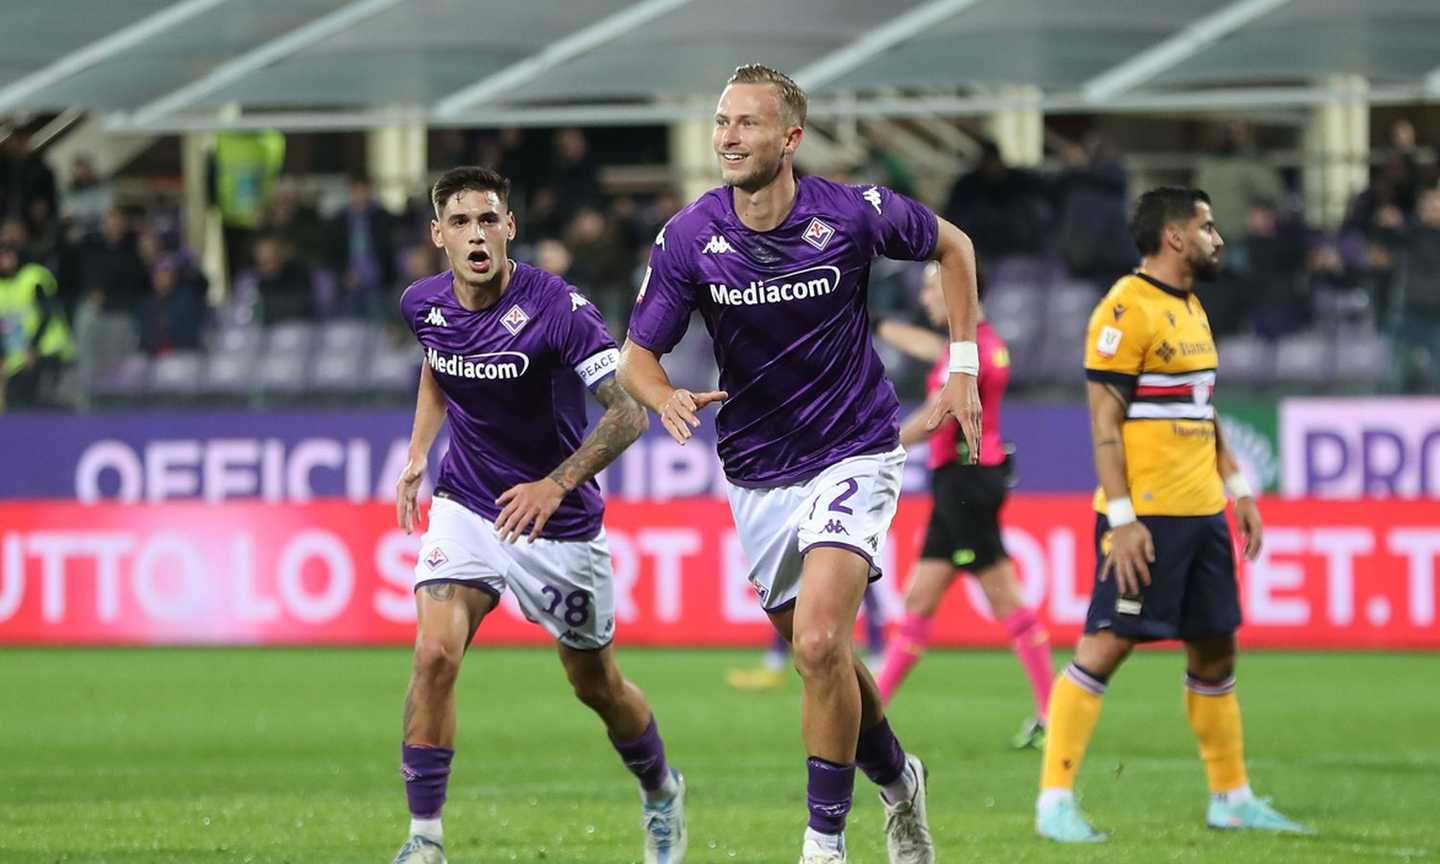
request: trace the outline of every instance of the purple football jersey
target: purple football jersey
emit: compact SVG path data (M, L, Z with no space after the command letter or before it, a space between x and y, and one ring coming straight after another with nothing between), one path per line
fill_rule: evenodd
M510 283L497 304L473 313L460 304L452 289L450 270L418 281L407 288L401 300L402 315L416 335L428 364L445 396L451 443L442 461L436 489L493 522L501 510L495 499L512 486L546 477L581 445L586 427L586 387L594 388L616 372L619 352L597 309L574 288L555 276L525 264L516 264ZM603 501L594 479L566 495L540 535L548 539L589 539L601 529Z
M767 487L803 482L843 458L897 447L899 402L873 346L868 326L867 297L870 266L876 256L919 261L932 255L938 231L937 217L927 207L883 187L843 185L815 177L800 177L794 207L781 225L766 233L750 230L736 215L729 186L711 190L672 218L655 240L648 269L630 320L629 339L660 355L672 349L682 336L696 307L712 336L721 386L730 395L717 414L718 452L729 480L740 486Z

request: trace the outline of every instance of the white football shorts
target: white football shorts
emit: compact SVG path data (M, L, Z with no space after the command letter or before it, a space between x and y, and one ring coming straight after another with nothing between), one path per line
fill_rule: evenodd
M451 499L437 496L433 499L415 570L415 588L435 582L453 582L480 588L498 599L509 586L527 618L541 625L561 644L581 650L597 650L611 643L614 634L615 610L612 563L604 528L591 540L558 540L538 539L531 543L523 538L511 545L500 540L493 523Z
M886 452L851 457L836 463L804 483L770 488L750 488L728 484L727 495L749 570L749 580L767 611L779 611L797 600L804 554L810 549L829 545L850 549L870 562L871 582L880 577L879 556L898 505L905 455L903 447Z

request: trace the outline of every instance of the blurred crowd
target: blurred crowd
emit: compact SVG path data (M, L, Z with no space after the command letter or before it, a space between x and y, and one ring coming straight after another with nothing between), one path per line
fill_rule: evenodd
M371 322L400 341L407 335L394 310L404 286L445 266L429 239L430 203L421 189L399 213L382 206L368 178L352 177L342 199L325 209L306 178L284 174L281 157L257 143L257 179L216 177L212 182L222 213L230 285L212 287L183 239L177 207L124 199L83 155L74 160L64 189L21 129L0 144L0 336L7 403L12 407L84 405L91 384L120 353L138 350L152 356L202 349L215 329L341 319ZM1436 163L1408 125L1400 123L1338 230L1322 232L1307 224L1294 177L1263 167L1241 126L1224 126L1189 180L1210 193L1227 249L1223 275L1204 295L1217 336L1243 333L1270 341L1319 328L1386 333L1394 346L1396 390L1434 392L1440 356L1440 196ZM473 138L467 158L498 166L513 182L512 202L521 228L512 255L555 272L588 293L621 334L654 235L682 203L669 188L617 194L607 190L584 132L565 128L536 139L519 129ZM967 231L991 269L1009 259L1047 260L1098 294L1136 263L1126 213L1135 189L1121 156L1096 139L1062 147L1056 168L1034 171L1007 165L994 143L982 141L979 156L942 199L941 213ZM884 314L920 319L914 268L878 266L871 301ZM914 195L917 191L901 162L879 151L843 176L854 182L881 182Z

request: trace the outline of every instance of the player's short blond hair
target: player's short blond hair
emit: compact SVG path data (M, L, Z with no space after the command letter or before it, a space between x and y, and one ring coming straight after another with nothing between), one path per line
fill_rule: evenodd
M785 74L773 68L760 64L746 64L738 66L726 84L769 84L774 87L781 106L781 116L787 125L804 127L808 108L808 98L805 92L795 81Z

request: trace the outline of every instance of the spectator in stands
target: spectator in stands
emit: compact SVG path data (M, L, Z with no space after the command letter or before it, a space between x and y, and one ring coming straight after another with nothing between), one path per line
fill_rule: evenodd
M1440 189L1430 189L1419 197L1416 227L1410 232L1402 254L1399 277L1399 313L1395 333L1398 385L1402 392L1433 392L1440 388Z
M998 144L987 139L981 142L982 154L974 170L960 177L952 188L943 215L970 235L978 253L990 259L1016 255L1032 255L1042 250L1049 219L1044 184L1039 176L1031 172L1010 167L1004 162Z
M194 350L199 347L203 315L203 309L193 285L184 285L186 264L179 256L165 256L157 262L151 274L152 293L141 306L139 314L140 348L152 356L159 356L177 350Z
M539 240L535 248L535 266L562 278L570 280L569 274L574 260L570 251L561 241L551 238Z
M1245 225L1251 203L1258 201L1279 202L1285 194L1279 175L1274 169L1264 164L1254 144L1252 131L1249 125L1236 121L1211 127L1209 153L1197 159L1193 185L1207 192L1213 203L1212 213L1220 231L1238 235L1240 226ZM1237 236L1227 243L1227 259L1234 255L1237 242L1243 237Z
M1328 310L1325 324L1336 325L1358 322L1373 314L1362 271L1348 265L1337 243L1327 237L1312 245L1308 253L1304 277L1309 295L1313 298L1318 313L1321 308Z
M1313 305L1308 282L1301 277L1304 266L1306 238L1303 222L1294 214L1283 214L1270 202L1261 200L1251 204L1243 232L1245 259L1238 272L1243 302L1249 309L1249 317L1259 335L1272 340L1294 333L1310 323L1313 317Z
M14 246L0 243L0 381L4 382L0 406L19 407L53 406L59 403L59 384L63 370L75 357L75 348L60 306L55 278L45 267L35 263L22 263L21 250Z
M324 245L325 226L316 208L304 199L299 182L293 175L284 175L277 180L270 199L261 216L261 230L266 233L284 237L295 248L297 258L309 265L321 264Z
M261 235L253 247L254 270L242 275L237 286L237 294L257 299L261 310L260 320L267 325L290 320L311 320L317 315L314 285L309 268L294 258L284 239L271 235Z
M1056 206L1058 214L1057 251L1073 276L1106 285L1133 269L1137 261L1128 225L1128 177L1126 167L1099 136L1090 136L1083 146L1069 146L1062 152L1066 167L1055 180Z
M394 244L394 218L376 200L368 179L357 176L351 180L348 205L333 218L328 231L328 264L340 280L335 312L344 317L378 319L382 301L396 277L396 250Z
M101 179L90 156L82 153L72 158L69 184L64 197L62 212L65 219L75 231L76 238L99 230L104 214L114 207L115 193L113 182Z
M58 211L58 197L54 174L41 156L32 150L30 132L21 128L14 131L0 145L0 218L26 219L33 201L44 201L51 213Z
M231 274L245 271L250 265L249 255L254 245L261 217L283 166L286 141L283 133L273 130L230 131L217 133L212 165L213 196L221 216L224 235L226 264Z
M529 236L534 238L557 237L565 231L567 214L560 209L560 196L554 186L541 186L536 189L531 197L528 214L523 222Z
M599 170L589 154L589 147L585 134L578 129L568 128L557 131L555 138L554 156L547 178L549 183L557 192L557 208L564 214L574 213L584 207L597 207L600 203Z
M615 318L629 301L628 281L630 262L621 230L614 220L607 220L595 209L585 207L576 212L563 238L564 244L572 253L573 261L567 278L598 304L607 321Z
M107 314L133 317L141 303L150 293L147 273L125 215L119 208L112 208L103 215L100 233L86 239L80 250L83 293L99 303L101 311Z

